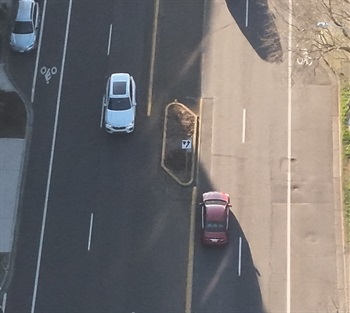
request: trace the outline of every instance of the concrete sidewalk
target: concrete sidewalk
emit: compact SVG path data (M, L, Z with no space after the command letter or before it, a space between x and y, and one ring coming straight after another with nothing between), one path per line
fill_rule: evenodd
M20 190L22 179L22 172L24 163L26 144L25 138L7 138L3 135L0 139L0 296L7 282L11 261L14 243L14 238L16 223L17 213L20 195ZM0 90L3 92L16 92L16 88L9 79L5 70L5 62L7 61L8 45L8 39L7 35L2 33L1 40L2 38L0 53ZM12 5L16 2L13 0L0 0L0 6L7 11L7 20L2 22L12 23L11 19ZM0 103L1 109L0 114L4 112L4 108ZM0 125L0 127L6 127L6 125Z
M19 193L19 188L21 181L21 172L23 155L25 146L24 139L16 138L0 138L0 253L10 253L12 249L15 222Z
M22 171L24 162L26 141L25 138L0 138L0 293L7 282L8 271L9 271L14 242L14 237L16 222L17 212L20 194L20 189L22 178ZM0 90L4 92L15 92L16 89L8 78L4 68L4 64L0 64Z

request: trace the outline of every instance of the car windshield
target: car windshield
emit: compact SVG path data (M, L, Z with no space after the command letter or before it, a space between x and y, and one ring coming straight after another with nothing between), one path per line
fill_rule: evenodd
M113 110L117 111L128 110L131 108L131 104L129 99L127 98L110 98L109 102L108 107L109 110Z
M226 205L227 203L226 201L218 199L208 199L210 200L206 200L205 203L207 205Z
M29 34L33 33L33 24L29 21L24 22L17 21L14 25L13 33L18 34Z
M225 231L226 227L226 223L224 222L218 222L208 221L205 226L205 230L208 232L221 232Z

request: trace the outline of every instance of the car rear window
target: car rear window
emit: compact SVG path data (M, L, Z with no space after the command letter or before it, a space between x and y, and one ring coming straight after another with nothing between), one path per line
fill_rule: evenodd
M34 29L33 30L33 25L30 21L24 22L16 21L14 24L14 26L13 33L18 34L29 34L33 33Z

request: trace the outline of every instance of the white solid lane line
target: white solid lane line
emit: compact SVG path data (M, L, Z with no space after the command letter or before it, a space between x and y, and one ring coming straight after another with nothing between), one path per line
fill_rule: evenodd
M94 215L95 214L91 213L90 220L89 236L88 237L88 251L90 251L91 245L91 241L92 235L93 223Z
M2 307L3 313L5 313L6 308L7 294L8 293L4 293L2 301Z
M103 122L104 108L104 98L103 96L102 103L101 111L100 124L100 128L102 128Z
M238 261L238 276L241 276L241 266L242 250L242 237L239 237L239 246Z
M51 179L53 162L57 131L61 97L62 89L63 77L66 55L67 46L69 31L72 4L72 0L70 0L68 10L66 30L65 35L65 39L61 67L60 79L59 81L58 94L56 106L56 110L51 148L50 159L46 189L44 208L41 229L38 254L37 261L34 286L32 302L31 313L34 313L35 311L36 300L38 287L39 278L41 263L43 243L44 237L46 220L48 207L48 203L50 190Z
M109 35L108 46L107 51L107 55L108 55L110 54L111 40L113 26L114 25L110 24Z
M286 254L287 261L286 276L286 313L290 313L291 311L291 250L291 179L292 181L291 172L291 129L292 117L291 119L292 111L292 50L292 27L293 23L292 10L292 0L289 0L288 5L289 5L288 30L288 102L288 107L287 126L288 130L287 157L288 161L287 180L287 200L286 198L287 206L287 226L286 224L287 232L286 236L287 238L287 248Z
M249 0L246 0L246 11L245 22L245 26L248 27L249 13L248 15L249 9Z
M246 109L243 109L242 124L243 125L242 128L242 143L245 143L246 133Z
M41 49L42 37L44 26L45 19L46 9L47 0L45 0L43 4L43 7L41 20L40 33L37 51L36 52L36 59L34 71L32 88L31 93L31 100L32 104L34 102L35 90L36 82L38 71L38 66L40 53Z
M155 60L156 46L157 36L158 22L159 8L159 4L160 0L155 0L154 11L154 19L153 23L152 40L151 53L150 68L149 85L148 89L147 106L147 116L148 118L151 114L152 107L153 93L153 88L154 72Z

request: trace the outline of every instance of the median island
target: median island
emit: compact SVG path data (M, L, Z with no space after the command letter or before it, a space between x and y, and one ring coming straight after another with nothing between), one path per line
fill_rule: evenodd
M175 100L166 107L165 112L163 136L162 157L161 164L164 170L180 184L184 186L190 185L193 181L194 171L195 166L196 146L197 142L196 138L197 134L197 116L189 109L184 105Z

